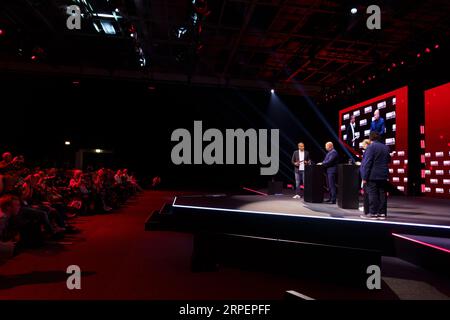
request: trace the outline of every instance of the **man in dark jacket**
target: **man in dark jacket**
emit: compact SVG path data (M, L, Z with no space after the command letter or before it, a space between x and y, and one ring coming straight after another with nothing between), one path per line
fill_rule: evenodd
M327 142L325 147L328 152L325 157L322 163L319 163L319 165L323 165L326 169L327 177L327 181L330 194L330 198L324 201L328 203L335 204L336 202L336 181L337 165L339 161L339 157L337 151L335 150L332 142Z
M372 132L373 131L377 132L380 137L378 142L382 142L381 139L384 135L386 130L385 126L385 122L383 118L380 115L380 111L378 108L374 113L373 120L371 123L370 131Z
M369 201L369 214L362 217L368 217L374 219L385 219L387 214L387 196L386 191L389 172L388 166L391 160L391 158L388 147L380 142L379 143L380 136L377 132L373 131L370 134L371 144L366 148L360 170L362 181L365 186L368 193Z
M304 175L305 165L309 164L310 159L309 156L309 152L305 150L304 143L300 142L298 145L298 150L294 151L291 161L294 166L295 180L296 193L293 197L296 199L301 197L300 187L304 182Z

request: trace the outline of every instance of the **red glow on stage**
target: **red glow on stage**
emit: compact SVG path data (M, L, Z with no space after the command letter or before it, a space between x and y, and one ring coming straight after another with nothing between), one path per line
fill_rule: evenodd
M152 91L156 90L156 87L154 86L150 86L149 85L148 90Z
M436 49L439 49L439 44L437 44L433 47Z
M429 247L435 249L448 253L450 253L450 250L439 246L434 245L429 243L414 239L404 236L398 234L392 233L393 236L400 238L416 243Z
M32 59L33 61L37 59L38 58L34 55L32 55L31 57L31 61Z
M424 125L421 125L420 128L420 133L423 134L425 133L425 129Z
M432 51L428 48L426 48L425 51L426 53L430 53Z
M243 189L251 192L255 192L254 193L266 196L269 196L267 195L269 194L265 193L259 191L244 187L241 188Z
M394 68L398 65L396 63L392 63L392 67Z
M421 56L421 54L419 52L417 55L417 58L420 58Z
M5 32L4 31L3 29L0 29L0 36L3 36Z

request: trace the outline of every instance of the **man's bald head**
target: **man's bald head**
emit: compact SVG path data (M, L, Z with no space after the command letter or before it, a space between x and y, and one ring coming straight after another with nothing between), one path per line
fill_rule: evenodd
M334 147L333 143L331 142L327 142L325 145L325 147L327 151L331 151Z
M374 116L375 120L378 120L380 116L380 113L378 108L376 111L375 109Z

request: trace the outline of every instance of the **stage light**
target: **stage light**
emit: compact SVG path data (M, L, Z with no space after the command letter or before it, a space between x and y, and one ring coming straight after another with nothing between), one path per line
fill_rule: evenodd
M67 146L71 145L71 142L69 141L65 141L65 145Z
M180 39L181 37L187 33L188 29L185 27L181 27L177 29L176 32L176 37Z
M439 49L439 44L437 44L433 47L436 49Z
M105 20L101 20L100 23L102 27L105 34L116 34L116 31L114 27L110 22Z
M432 51L428 48L426 48L425 51L425 53L429 53Z
M358 8L352 8L351 10L351 14L356 14L358 10L356 9Z
M400 64L403 65L404 65L404 61L401 61Z
M395 68L397 66L396 63L392 63L392 67Z
M100 149L95 149L95 153L102 153L102 150Z
M270 90L271 94L274 94L276 92L274 91L276 90L272 89Z
M0 36L3 36L5 33L6 32L2 29L0 29Z
M117 12L118 14L119 10L118 7L117 9L116 7L115 12Z
M96 31L100 33L102 31L98 26L95 21L94 23L93 21L93 25L96 30Z
M32 59L33 61L37 59L38 58L34 55L32 55L31 57L31 61Z
M387 71L390 72L391 70L391 68L387 68Z
M122 18L122 16L117 16L115 13L113 14L96 13L95 13L92 14L92 15L97 17L108 18L113 18L117 19L118 18Z
M421 53L418 53L417 56L417 58L420 58L421 57Z

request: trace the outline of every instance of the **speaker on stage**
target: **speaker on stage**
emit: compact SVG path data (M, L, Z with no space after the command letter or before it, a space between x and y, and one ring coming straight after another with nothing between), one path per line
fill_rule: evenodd
M347 209L359 209L359 192L360 188L359 171L360 166L352 164L338 164L338 192L337 203L340 208Z
M280 181L269 181L268 186L268 193L269 195L282 194L283 192L283 183Z
M304 202L320 203L324 202L323 201L324 175L324 167L319 165L306 165L305 168L304 191Z

